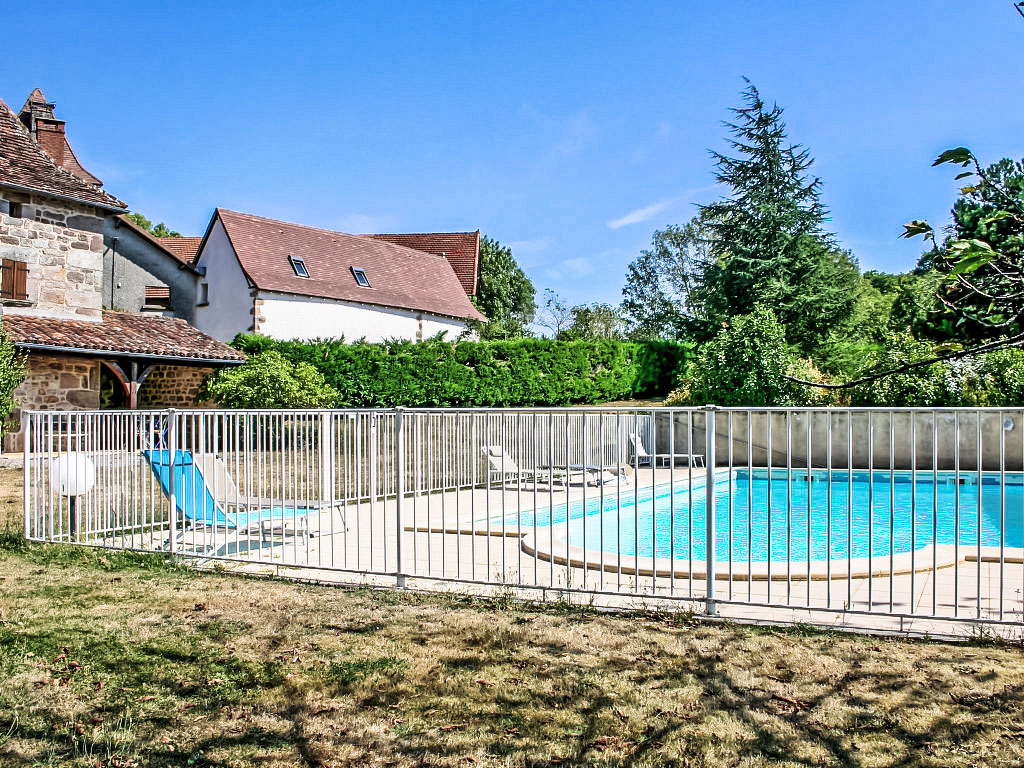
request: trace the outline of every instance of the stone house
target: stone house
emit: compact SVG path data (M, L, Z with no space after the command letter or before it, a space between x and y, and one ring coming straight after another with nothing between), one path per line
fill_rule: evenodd
M64 122L54 118L53 107L37 88L17 115L0 100L0 311L4 329L17 346L29 352L29 376L14 395L20 407L51 409L192 405L203 375L217 366L240 363L243 356L187 324L188 305L194 305L195 271L157 243L149 243L122 218L127 206L101 188L101 181L84 169L68 143ZM113 284L111 305L124 300L116 287L126 250L151 270L148 277L140 277L145 305L147 289L156 294L146 308L134 300L122 308L136 311L120 312L105 309L105 286ZM4 449L13 450L20 446L20 434L12 432L4 436ZM176 306L182 307L180 317L173 317Z
M253 332L284 340L336 337L374 342L392 339L422 340L444 332L452 340L467 330L469 320L485 320L469 299L467 286L475 291L476 272L462 282L448 258L380 238L352 235L217 208L193 260L200 274L194 323L201 330L225 342L240 332ZM474 255L478 247L479 233L472 233Z

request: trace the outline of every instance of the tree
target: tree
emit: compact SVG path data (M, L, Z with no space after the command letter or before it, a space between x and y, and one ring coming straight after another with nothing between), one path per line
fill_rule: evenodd
M796 382L836 390L857 387L888 377L903 374L939 363L971 357L1009 347L1024 345L1024 196L1021 164L1003 161L986 169L969 149L961 147L944 151L932 165L953 164L969 170L959 172L955 179L973 179L961 189L962 197L954 206L953 223L949 236L940 242L933 227L925 220L914 220L905 225L901 238L922 237L932 245L920 262L919 271L933 270L942 277L935 295L953 319L953 329L974 328L981 341L967 344L954 343L938 353L910 359L904 354L878 361L882 369L869 371L851 381L823 384L792 378Z
M162 222L155 225L146 217L138 212L132 212L126 217L138 226L156 237L181 237L181 233L171 230Z
M482 236L480 243L480 271L478 288L475 300L476 307L488 318L486 322L471 322L470 327L483 339L517 338L528 334L528 326L533 320L536 309L534 286L514 259L510 248L487 236Z
M731 189L731 196L702 208L710 241L709 261L692 293L695 301L703 305L712 321L720 322L732 316L749 314L759 302L772 307L786 329L788 340L807 354L837 325L850 315L858 269L850 253L839 249L824 228L828 212L820 200L820 179L807 175L814 161L802 146L788 143L782 108L775 104L769 108L751 83L744 92L744 106L731 109L737 121L724 123L732 135L729 142L737 157L714 152L717 181Z
M322 373L310 364L305 362L292 363L279 352L272 350L252 356L241 365L223 368L205 382L202 398L215 400L219 405L228 408L311 408L332 407L338 401L339 393L327 383Z
M616 308L606 303L597 302L589 305L580 305L570 308L571 321L569 327L556 336L563 340L582 340L605 339L622 340L625 336L625 323Z
M975 170L958 174L957 179L976 176L976 180L961 189L962 196L955 202L952 213L952 226L948 237L940 244L926 222L913 222L906 227L909 234L924 234L934 246L922 256L919 267L933 269L944 278L936 296L952 320L954 327L953 336L960 340L973 342L1001 335L1017 335L1023 330L1024 302L1019 294L1024 285L1024 164L1005 159L984 169L968 150L962 148L942 154L934 163L951 162L964 166L973 165Z
M14 392L25 379L28 371L27 360L27 354L17 349L0 324L0 434L16 404L14 397Z
M557 338L571 327L573 322L573 310L559 296L553 289L544 289L544 301L536 317L537 325L551 333L552 337Z
M700 308L693 304L694 286L698 283L709 260L709 241L704 215L698 215L684 226L672 225L654 233L650 249L642 251L640 256L628 266L621 311L630 326L630 335L639 338L662 338L681 340L689 337L697 326L706 321Z

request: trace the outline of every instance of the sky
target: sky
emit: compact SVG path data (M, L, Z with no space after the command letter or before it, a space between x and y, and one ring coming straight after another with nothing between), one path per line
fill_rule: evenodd
M540 292L549 287L570 304L620 301L627 266L650 242L654 230L689 221L699 204L720 198L708 150L725 150L725 121L749 77L767 100L783 106L791 139L810 149L831 215L829 227L867 270L903 271L914 266L922 245L898 239L903 223L919 217L945 225L956 193L953 168L931 168L931 161L945 148L968 145L985 161L1024 157L1023 22L1009 0L932 1L724 0L717 2L465 2L281 3L228 1L213 3L46 3L11 3L3 10L5 61L0 97L16 111L37 85L55 103L80 162L132 208L187 235L202 235L216 206L351 233L479 230L509 246Z

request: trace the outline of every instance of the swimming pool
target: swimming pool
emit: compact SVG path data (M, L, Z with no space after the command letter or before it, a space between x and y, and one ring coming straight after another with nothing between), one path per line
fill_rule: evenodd
M827 471L745 470L718 473L715 484L716 560L750 563L837 560L896 555L932 545L979 546L990 547L1024 547L1024 473L1005 473L983 474L979 495L978 472L945 473L917 472L916 481L911 472ZM695 479L692 490L683 482L649 488L623 488L620 496L611 488L588 490L588 500L507 516L503 523L543 541L626 557L701 560L706 559L706 498L704 481Z

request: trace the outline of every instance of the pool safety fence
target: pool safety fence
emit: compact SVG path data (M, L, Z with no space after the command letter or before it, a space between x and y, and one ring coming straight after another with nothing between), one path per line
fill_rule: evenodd
M569 408L515 409L41 411L24 413L24 534L29 540L161 552L196 561L325 581L579 599L610 606L673 605L742 618L831 617L874 616L891 620L926 619L1020 625L1024 619L1024 448L1021 409L739 409L707 408Z

